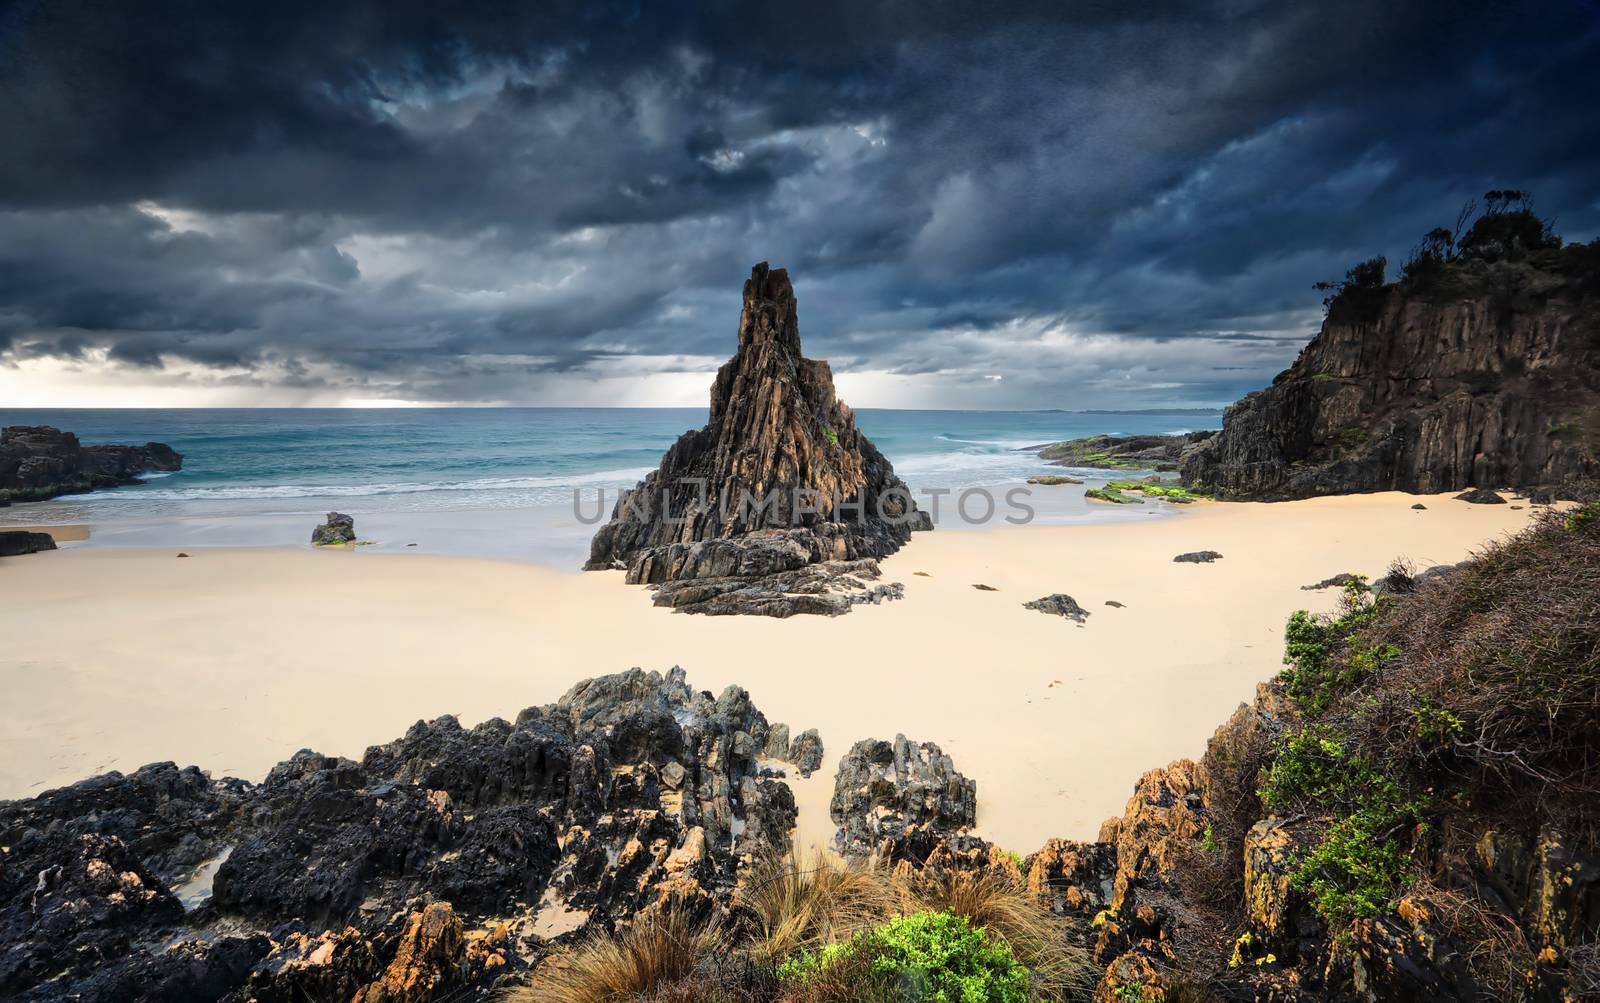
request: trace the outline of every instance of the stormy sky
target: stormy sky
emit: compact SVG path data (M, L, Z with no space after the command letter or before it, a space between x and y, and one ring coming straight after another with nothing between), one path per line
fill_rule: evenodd
M1322 311L1313 285L1378 252L1398 263L1418 237L1488 188L1524 187L1569 240L1600 237L1600 15L1594 3L1165 3L537 4L412 2L136 3L0 2L0 406L417 403L704 404L710 373L733 349L740 287L752 263L768 259L795 278L806 354L831 360L844 398L859 406L1014 408L1219 405L1268 382L1314 332Z

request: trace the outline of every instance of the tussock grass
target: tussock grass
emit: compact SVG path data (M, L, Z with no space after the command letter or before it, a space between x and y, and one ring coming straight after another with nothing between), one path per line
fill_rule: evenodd
M815 951L885 922L900 910L903 898L887 872L864 863L845 862L818 849L804 866L791 857L769 857L756 861L738 901L751 929L750 952L755 957L776 961L800 951Z
M597 936L544 962L529 982L506 996L508 1003L609 1003L647 999L708 999L703 997L672 996L672 985L691 978L706 959L723 954L727 941L720 926L694 922L678 912L664 911L642 916L630 927L615 937Z

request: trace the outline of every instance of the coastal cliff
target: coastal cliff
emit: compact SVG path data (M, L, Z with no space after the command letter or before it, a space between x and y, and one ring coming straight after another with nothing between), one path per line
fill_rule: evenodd
M13 426L0 430L0 503L46 500L56 496L139 483L138 475L148 471L175 471L181 469L183 456L164 443L150 442L143 445L81 445L75 435L47 426Z
M879 575L875 561L906 544L913 530L932 528L889 462L857 428L852 411L836 396L829 364L801 355L796 298L786 271L760 263L745 283L736 354L719 370L711 390L709 424L684 434L666 453L659 468L619 498L610 521L594 535L586 570L626 568L628 583L656 586L656 603L688 612L775 614L846 612L856 601L875 601L898 593L886 586L867 587Z
M1385 260L1365 262L1332 288L1325 322L1291 368L1226 411L1221 432L1188 452L1181 462L1185 485L1232 499L1280 500L1328 494L1391 490L1423 492L1484 488L1551 486L1597 474L1600 454L1600 244L1564 246L1522 202L1520 193L1496 193L1489 210L1460 238L1442 229L1429 235L1395 282L1385 282Z

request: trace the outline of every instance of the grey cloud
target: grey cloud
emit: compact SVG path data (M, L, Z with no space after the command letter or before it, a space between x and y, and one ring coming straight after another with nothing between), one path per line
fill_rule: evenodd
M1115 382L1176 383L1145 394L1216 403L1269 379L1313 330L1320 308L1310 285L1375 252L1395 257L1469 195L1505 184L1533 188L1571 237L1600 234L1599 29L1587 4L1402 6L1374 1L1339 8L1277 4L990 5L881 3L780 9L753 20L737 7L554 3L530 13L497 5L411 3L147 8L70 2L12 5L0 25L0 215L0 360L106 353L109 364L151 368L173 360L230 370L218 379L302 389L329 386L411 399L520 400L651 357L717 358L730 349L742 276L757 259L788 266L797 280L806 345L844 371L957 381L1001 375L1015 405L1116 404ZM1045 331L1117 336L1125 347L1064 359Z

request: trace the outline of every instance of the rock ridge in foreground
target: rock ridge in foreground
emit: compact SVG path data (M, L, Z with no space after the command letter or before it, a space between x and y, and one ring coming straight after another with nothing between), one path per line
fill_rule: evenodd
M610 520L593 538L586 570L625 568L628 583L653 586L656 604L687 612L787 616L802 613L838 615L863 602L874 603L900 596L899 585L877 585L877 561L907 543L913 530L932 528L890 463L857 428L853 412L836 396L829 364L801 356L796 297L786 272L761 263L745 283L736 354L719 370L711 390L709 424L684 434L666 453L659 468L619 498Z
M551 941L584 930L605 930L655 909L676 908L706 920L723 914L741 872L754 858L787 852L797 806L773 759L793 754L813 770L823 758L820 737L808 730L790 743L788 727L770 725L743 689L731 685L719 696L691 690L681 668L664 674L635 670L580 682L557 702L467 729L450 716L416 723L400 740L370 748L359 761L304 750L275 767L260 785L160 762L126 775L114 772L0 807L0 998L23 1000L219 999L223 1000L428 999L447 988L469 997L540 959ZM384 994L399 984L425 988L403 997Z

